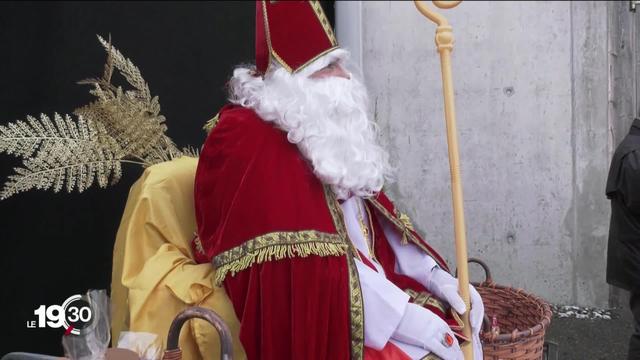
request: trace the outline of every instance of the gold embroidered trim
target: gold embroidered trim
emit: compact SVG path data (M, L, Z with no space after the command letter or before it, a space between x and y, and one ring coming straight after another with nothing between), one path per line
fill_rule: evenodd
M374 198L366 199L372 203L375 207L381 213L390 221L404 234L406 232L408 240L409 240L433 258L438 264L440 266L446 269L448 266L440 262L436 256L418 239L414 235L401 220L392 215L387 209Z
M330 23L325 14L320 3L320 1L316 0L310 0L310 4L314 11L326 34L330 41L332 46L337 46L337 40L331 27Z
M199 237L195 232L194 234L195 236L193 240L195 246L197 251L202 255L206 255L205 254L204 248L201 241Z
M269 23L267 13L266 2L262 1L264 28L268 47L270 56L272 55L277 56L277 59L281 64L287 71L291 72L291 68L276 54L273 50L271 42ZM267 70L266 68L265 73L268 73L271 66L271 59L268 59Z
M442 302L435 298L430 294L426 292L418 292L414 290L410 289L405 289L405 293L407 293L411 298L413 303L417 305L422 306L429 305L437 308L444 313L447 313L444 305Z
M436 355L430 353L421 359L422 360L442 360L441 358Z
M287 257L304 257L309 255L330 256L346 255L349 279L350 311L351 358L359 360L364 357L364 314L362 293L354 257L358 255L352 244L348 239L343 217L338 202L330 188L324 186L325 199L334 223L337 234L324 233L313 230L293 232L277 232L264 235L250 240L239 246L218 255L213 259L213 264L216 269L215 285L220 286L228 273L232 275L247 268L256 263L262 263L266 261L277 260ZM349 253L356 254L351 257Z
M284 68L290 73L296 73L305 68L319 58L333 50L339 47L337 41L329 23L319 2L320 1L310 1L310 5L313 9L318 19L322 25L328 38L333 46L317 55L300 66L294 71L279 55L272 47L266 6L266 2L262 1L264 24L266 37L270 55ZM265 72L268 72L271 65L270 58Z
M363 359L364 353L364 321L363 298L356 266L354 258L351 256L347 256L347 260L349 272L350 296L351 300L350 313L351 337L351 359Z
M350 310L351 359L362 360L364 356L364 314L362 293L358 274L354 258L360 259L359 253L348 237L341 208L334 194L328 185L324 185L323 188L326 202L329 209L337 232L340 237L349 247L352 256L347 255L346 258L349 274Z
M324 193L326 202L333 220L334 225L339 236L343 239L345 243L349 243L346 228L343 215L339 203L330 187L324 184L323 189Z
M322 52L303 64L304 65L299 66L293 73L296 73L304 69L312 63L321 57L335 49L339 48L340 47L336 45Z
M465 341L469 341L462 333L462 331L464 327L464 323L462 319L459 314L455 311L451 311L453 317L457 324L457 326L455 325L449 325L451 329L461 332L457 335L460 337Z
M380 263L377 258L376 256L375 249L375 244L376 244L375 240L376 236L375 229L373 225L372 215L370 210L366 203L364 205L368 217L368 221L371 229L371 243L370 254L372 258L375 262Z
M232 276L237 273L248 268L252 265L285 258L306 257L310 255L327 256L339 256L347 253L347 246L339 235L320 232L312 230L292 232L275 232L256 237L245 242L241 245L226 251L214 257L212 262L216 270L215 285L220 286L225 278L230 272Z
M411 298L413 303L420 306L426 306L424 305L432 306L437 308L445 314L447 313L444 303L439 300L435 298L427 292L418 292L412 289L405 289L405 293L407 293ZM468 339L462 335L461 331L464 327L462 320L457 312L451 311L454 321L456 321L457 325L448 325L453 330L459 332L457 335L465 341L468 341ZM432 359L440 359L436 357Z
M408 244L409 234L410 236L411 231L415 231L415 230L412 224L411 220L408 215L401 212L396 209L395 208L396 215L398 219L402 223L404 227L403 234L401 242L402 246Z
M275 50L271 50L271 54L280 64L282 66L290 73L294 73L293 69L277 54ZM270 61L267 70L268 71L270 65Z

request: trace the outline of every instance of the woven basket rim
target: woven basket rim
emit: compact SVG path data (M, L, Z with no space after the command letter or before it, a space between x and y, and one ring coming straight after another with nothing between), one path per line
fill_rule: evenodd
M491 280L480 282L481 283L472 283L473 286L495 289L505 290L526 298L537 304L542 311L542 320L535 325L527 329L504 334L494 335L487 332L483 333L483 340L488 343L497 343L514 342L543 333L545 329L549 326L552 316L551 306L546 301L539 297L520 288L516 288L508 286L496 284Z

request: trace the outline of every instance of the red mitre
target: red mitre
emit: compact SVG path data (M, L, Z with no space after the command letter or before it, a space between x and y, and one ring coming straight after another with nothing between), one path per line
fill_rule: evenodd
M328 52L338 47L337 41L330 24L321 6L319 1L258 1L256 3L256 62L257 70L261 73L265 73L271 61L276 61L291 73L297 72Z

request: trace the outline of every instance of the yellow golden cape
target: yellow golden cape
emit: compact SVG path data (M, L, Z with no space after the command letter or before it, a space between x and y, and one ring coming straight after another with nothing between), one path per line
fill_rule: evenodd
M150 166L131 188L114 247L111 291L112 311L112 340L114 348L122 331L146 332L158 334L163 351L166 346L166 338L171 322L179 312L190 306L199 306L215 310L229 326L233 336L234 358L247 358L238 340L239 324L231 304L223 288L213 286L215 271L210 263L196 264L191 253L190 243L196 229L193 199L193 183L198 159L187 157L182 157L171 161ZM180 337L180 347L183 352L183 359L220 359L219 339L214 327L202 320L191 320L183 327Z

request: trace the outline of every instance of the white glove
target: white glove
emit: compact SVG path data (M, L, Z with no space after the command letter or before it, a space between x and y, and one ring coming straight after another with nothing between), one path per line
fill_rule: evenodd
M463 315L466 311L466 307L462 298L458 293L458 280L448 273L438 267L434 267L431 272L428 289L438 298L447 302L457 313ZM478 335L480 332L484 315L484 306L481 298L475 287L469 286L471 304L470 321L473 335Z
M457 340L446 322L429 310L413 303L408 303L406 307L405 312L398 326L392 336L392 338L404 343L420 347L438 356L444 360L463 360L463 354ZM448 333L453 342L450 346L446 346L445 337Z

